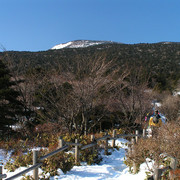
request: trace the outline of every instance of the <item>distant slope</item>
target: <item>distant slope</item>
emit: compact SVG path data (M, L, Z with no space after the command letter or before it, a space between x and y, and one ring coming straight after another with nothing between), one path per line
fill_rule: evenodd
M71 48L83 48L87 47L92 46L103 44L117 44L116 42L108 41L100 41L84 40L78 40L74 41L71 41L69 42L56 45L50 49L56 49Z
M59 72L59 64L61 67L61 71L65 72L70 71L73 73L77 73L77 69L79 64L86 66L90 60L97 61L100 59L104 59L106 61L113 61L115 66L119 66L122 72L124 69L124 67L128 67L130 72L133 73L134 69L140 68L143 69L142 76L148 78L149 86L153 88L164 90L171 90L175 88L180 77L180 43L168 43L140 44L136 44L132 45L128 44L121 44L109 42L99 44L86 47L84 48L77 48L81 46L77 44L80 42L78 40L74 45L71 43L64 45L64 47L71 45L75 46L76 48L71 48L52 49L47 51L35 52L12 52L0 53L0 59L6 59L8 53L9 58L13 60L14 64L14 71L19 71L20 74L28 74L33 71L35 73L42 72L46 73L54 69ZM89 45L93 42L89 41L84 43L83 42L83 47L85 47L86 43ZM90 72L86 71L87 75Z

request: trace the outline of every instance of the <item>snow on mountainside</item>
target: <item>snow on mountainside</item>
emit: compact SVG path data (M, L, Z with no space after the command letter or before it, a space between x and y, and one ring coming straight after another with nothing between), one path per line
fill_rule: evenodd
M124 43L109 41L104 41L88 40L74 40L76 41L71 41L69 42L56 45L50 49L54 50L56 49L71 48L83 48L87 47L92 46L103 44L124 44ZM171 42L166 41L162 42L158 42L161 44L180 44L180 42Z
M61 43L63 44L56 45L50 49L55 49L70 48L83 48L96 45L103 44L113 44L117 42L107 41L100 41L84 40L75 40L77 41L72 41L65 43Z

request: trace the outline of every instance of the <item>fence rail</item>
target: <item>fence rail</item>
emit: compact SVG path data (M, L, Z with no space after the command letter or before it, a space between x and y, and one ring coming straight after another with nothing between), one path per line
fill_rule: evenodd
M0 179L5 178L8 176L5 174L0 174Z
M43 161L45 159L54 155L67 149L68 149L69 146L67 145L65 146L63 146L63 147L56 150L44 156L40 157L40 159L38 160Z
M38 163L34 165L27 169L20 172L15 175L5 179L8 180L12 180L18 178L18 177L24 175L22 174L28 173L28 172L33 170L41 166L43 163Z
M93 143L85 145L86 146L81 147L81 151L82 150L93 147L97 145L97 142L93 142Z

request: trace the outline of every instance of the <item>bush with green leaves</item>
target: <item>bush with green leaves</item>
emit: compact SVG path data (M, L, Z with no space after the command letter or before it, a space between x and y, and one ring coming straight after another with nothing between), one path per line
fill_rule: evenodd
M57 144L58 140L57 135L51 134L45 132L43 133L38 133L36 137L34 137L33 141L33 145L39 147L37 146L44 147L48 147L53 144Z
M87 148L89 149L81 150L80 152L81 156L80 154L80 161L85 162L87 162L88 165L97 164L99 164L102 160L102 158L98 152L98 151L97 149L93 150L92 148Z
M60 168L63 172L63 173L67 173L66 172L71 170L74 165L74 157L71 153L61 152L51 157L44 160L43 164L42 169L45 174L50 173L51 176L59 175L58 174L57 170Z
M43 174L51 173L50 174L51 176L58 175L57 170L60 169L65 173L71 169L73 167L74 163L74 157L72 154L64 152L61 152L57 154L44 160L41 169L43 170ZM9 160L4 167L6 169L11 172L16 170L17 168L22 167L27 167L33 163L32 160L33 154L32 156L32 151L26 154L22 154L18 156L14 157L14 161L11 161ZM48 153L48 151L46 150L40 150L39 152L39 156L42 156Z
M33 154L32 156L32 151L31 151L26 154L22 154L21 152L21 154L17 156L13 156L13 160L9 160L5 165L4 168L11 172L12 172L19 168L20 167L27 167L33 163L32 160Z

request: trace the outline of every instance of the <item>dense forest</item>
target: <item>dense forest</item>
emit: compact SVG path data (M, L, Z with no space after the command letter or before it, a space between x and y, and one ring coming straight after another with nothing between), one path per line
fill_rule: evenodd
M124 44L114 44L110 43L83 48L68 48L38 52L17 52L13 51L0 53L0 60L9 68L11 79L14 84L13 89L18 91L19 95L18 99L21 103L24 115L22 117L16 116L14 123L19 122L23 128L23 134L30 134L37 129L44 131L37 125L45 125L49 124L50 131L66 131L71 134L72 132L84 134L114 127L121 127L132 128L141 125L147 112L152 109L151 103L154 98L159 99L164 92L171 94L177 89L180 77L180 44L176 43L136 44L132 45ZM158 98L154 96L154 92L159 93Z
M52 71L52 69L56 69L58 72L59 64L64 72L70 71L73 73L77 73L78 65L83 63L86 64L90 61L96 62L100 59L104 59L106 61L113 61L114 65L121 67L121 71L126 67L131 72L133 72L133 69L139 67L143 68L143 74L144 78L148 78L149 87L154 88L161 91L166 90L172 91L177 85L178 80L180 77L180 43L156 43L154 44L136 44L132 45L124 44L106 44L100 45L84 48L66 48L58 50L51 50L39 52L13 52L15 51L8 52L8 56L13 62L15 71L19 71L20 74L27 74L33 71L46 73L48 71ZM7 56L7 52L0 54L1 59ZM86 73L89 74L88 70Z

